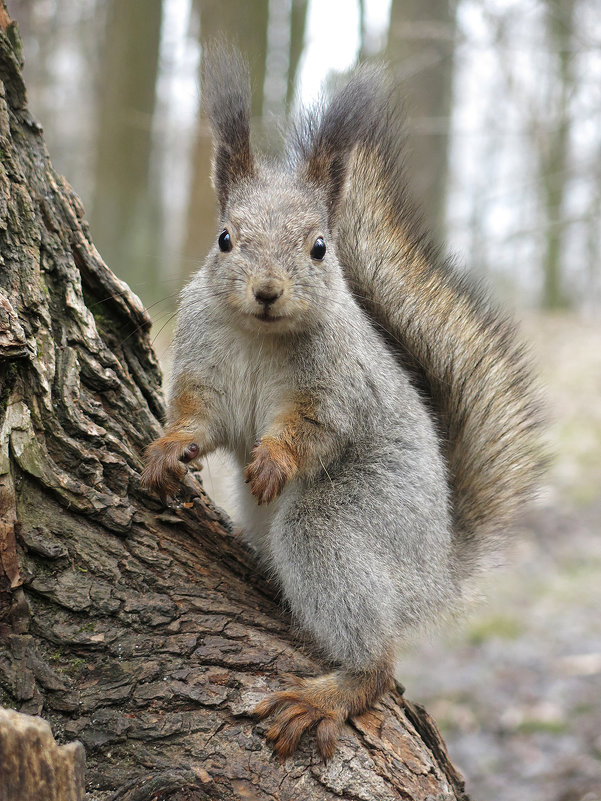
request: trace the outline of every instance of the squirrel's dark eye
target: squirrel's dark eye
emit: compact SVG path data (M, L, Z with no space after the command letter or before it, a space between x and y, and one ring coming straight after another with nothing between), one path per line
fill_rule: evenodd
M220 235L218 239L218 243L219 247L222 252L227 252L231 251L232 247L231 237L227 229L224 229ZM324 250L325 253L325 247Z
M318 237L315 242L310 252L310 257L316 260L321 260L324 258L326 251L326 246L322 237Z

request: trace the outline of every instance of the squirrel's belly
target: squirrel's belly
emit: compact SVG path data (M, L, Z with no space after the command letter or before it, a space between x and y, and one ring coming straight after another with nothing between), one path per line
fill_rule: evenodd
M274 517L281 504L281 498L277 498L269 504L259 506L244 480L243 469L237 472L235 484L237 517L235 523L240 526L245 540L257 550L261 558L267 559L268 553L268 537Z

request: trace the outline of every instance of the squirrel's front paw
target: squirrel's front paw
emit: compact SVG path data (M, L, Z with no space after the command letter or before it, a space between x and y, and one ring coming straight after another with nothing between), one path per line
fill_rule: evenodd
M164 500L168 497L176 494L180 484L187 472L186 463L192 461L199 456L199 446L195 443L176 439L168 435L153 442L146 451L146 464L141 477L141 486L145 489L155 492Z
M257 500L259 505L273 501L282 491L287 481L294 476L298 469L297 463L293 453L289 447L275 438L265 436L253 449L250 462L246 469L245 480L250 486L250 490Z

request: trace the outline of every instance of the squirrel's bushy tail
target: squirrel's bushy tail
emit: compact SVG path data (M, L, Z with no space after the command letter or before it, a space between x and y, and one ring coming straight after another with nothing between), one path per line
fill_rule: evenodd
M421 224L407 196L403 168L403 124L395 94L381 70L362 69L321 113L310 114L296 130L296 149L303 157L318 142L331 136L330 148L340 141L347 150L346 182L333 224L337 254L358 301L383 330L415 377L437 420L447 460L451 485L459 565L469 574L493 551L491 547L536 487L543 461L539 439L540 410L529 362L512 323L492 302L435 249L422 231Z

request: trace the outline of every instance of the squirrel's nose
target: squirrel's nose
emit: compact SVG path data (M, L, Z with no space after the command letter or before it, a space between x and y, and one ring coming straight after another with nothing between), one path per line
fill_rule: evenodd
M262 287L254 290L254 296L258 302L266 307L275 302L283 293L283 289L279 288L279 289L272 287Z

